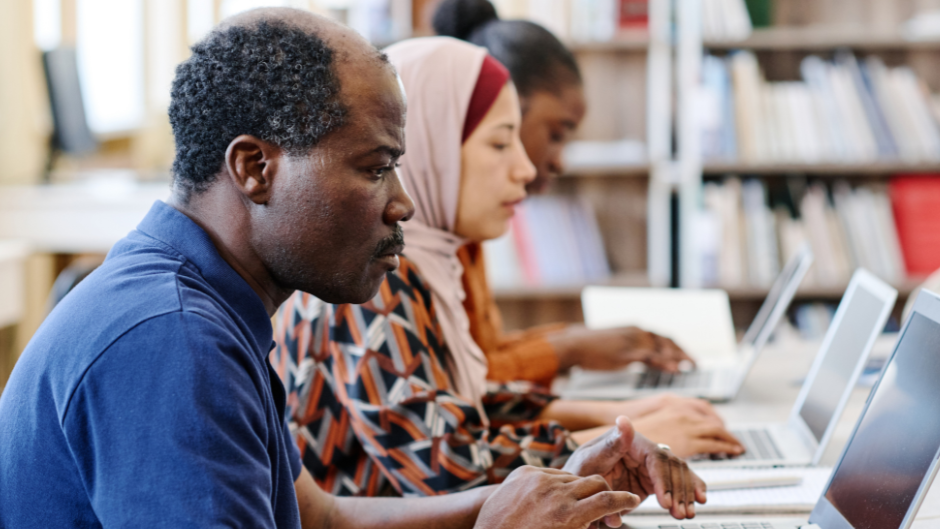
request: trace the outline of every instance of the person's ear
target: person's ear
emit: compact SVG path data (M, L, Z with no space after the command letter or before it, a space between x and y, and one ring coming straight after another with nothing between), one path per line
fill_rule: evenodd
M234 186L247 198L257 204L267 203L270 198L273 187L273 182L283 151L277 146L249 135L240 135L230 142L225 155L225 166Z

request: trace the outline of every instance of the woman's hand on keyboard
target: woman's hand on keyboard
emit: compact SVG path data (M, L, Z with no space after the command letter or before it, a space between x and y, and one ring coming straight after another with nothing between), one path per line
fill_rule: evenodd
M676 456L686 458L701 454L722 454L739 455L744 452L744 446L724 426L723 422L719 417L702 414L696 410L677 406L668 406L633 421L634 428L652 441L669 445Z
M604 477L612 489L631 492L643 499L650 495L655 494L661 506L669 510L671 515L678 519L692 518L695 514L695 503L706 503L706 488L704 482L689 469L686 463L670 450L666 450L635 431L630 421L625 417L619 417L615 426L606 433L584 444L570 456L563 470L582 476L598 474Z
M635 423L639 418L665 410L672 410L711 419L723 425L723 420L714 408L711 403L703 399L684 397L669 393L659 395L622 401L608 401L604 402L590 401L594 408L600 410L605 414L602 424L607 425L614 424L617 416L624 415L628 417Z
M545 338L551 343L559 358L560 370L564 371L575 365L591 370L611 370L623 368L634 362L642 362L655 369L670 372L679 372L681 363L694 366L694 360L669 338L652 333L633 326L608 329L589 329L580 325L571 325L560 331L548 334Z

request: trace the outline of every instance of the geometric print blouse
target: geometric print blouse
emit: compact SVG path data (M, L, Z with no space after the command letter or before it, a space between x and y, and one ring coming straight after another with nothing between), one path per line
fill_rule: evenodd
M554 422L534 420L553 398L546 389L527 382L490 383L483 404L491 425L486 428L476 408L453 393L445 368L446 345L431 302L431 293L413 263L402 257L399 269L387 275L376 297L362 305L326 303L308 294L297 292L278 311L271 362L287 387L290 425L305 465L321 488L334 495L369 496L387 495L424 496L451 493L482 485L500 483L511 471L522 465L561 468L576 446L564 428Z

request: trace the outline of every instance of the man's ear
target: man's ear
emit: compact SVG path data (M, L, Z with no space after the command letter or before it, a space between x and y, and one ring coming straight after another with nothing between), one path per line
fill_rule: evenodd
M234 186L247 198L257 204L267 203L272 193L273 183L283 151L277 146L249 135L240 135L230 142L225 155L225 166Z

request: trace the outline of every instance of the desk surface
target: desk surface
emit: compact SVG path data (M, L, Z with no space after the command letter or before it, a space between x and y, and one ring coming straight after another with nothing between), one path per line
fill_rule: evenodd
M106 253L112 245L136 227L156 200L165 200L171 192L167 182L139 182L121 174L111 175L106 173L101 176L81 181L38 186L3 186L0 195L0 238L23 241L36 251L71 253L97 252Z
M738 396L733 402L717 404L716 408L727 422L745 422L786 421L800 389L803 378L807 373L819 346L819 342L805 342L789 339L767 346L754 366ZM855 388L820 464L830 466L835 464L860 414L869 393L869 388ZM919 511L913 529L940 529L940 478L934 483ZM695 518L695 522L726 520L761 520L771 516L700 515ZM657 523L675 521L668 517L654 516L636 516L637 521ZM883 341L877 345L872 355L885 356L891 352L891 344ZM808 513L789 515L775 515L772 517L807 517Z

